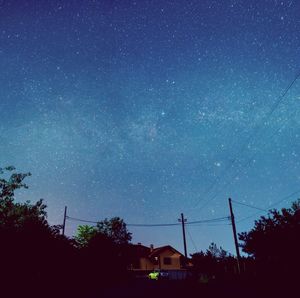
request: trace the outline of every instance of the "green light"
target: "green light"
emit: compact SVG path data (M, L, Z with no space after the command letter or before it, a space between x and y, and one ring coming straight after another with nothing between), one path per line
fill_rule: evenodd
M148 275L151 280L158 280L159 274L159 272L155 271L150 273L148 274L150 275Z

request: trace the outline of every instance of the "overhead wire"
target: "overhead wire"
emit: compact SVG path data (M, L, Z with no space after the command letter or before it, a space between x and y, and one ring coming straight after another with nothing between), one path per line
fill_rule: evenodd
M227 186L232 185L233 181L237 180L235 179L241 176L239 175L241 174L245 174L245 169L247 169L254 160L255 156L259 153L257 152L255 152L238 170L238 172L233 175L230 180L214 197L214 198L224 190L224 187L229 187ZM278 129L270 136L269 140L272 140L277 134L279 132L283 129L286 124L285 122L284 124L279 127L279 129ZM264 143L261 148L265 146L268 143ZM241 171L244 170L244 172ZM286 122L288 122L287 120ZM230 177L229 175L228 177Z
M237 201L232 199L232 203L233 202L240 205L247 206L247 207L262 211L268 212L268 210L258 207L244 203Z
M214 189L217 184L227 173L238 160L239 160L238 155L241 155L250 145L258 134L258 133L262 131L262 127L261 124L264 123L264 124L268 123L269 119L281 103L287 93L298 79L300 76L300 71L286 88L284 91L278 98L272 106L270 110L255 127L253 132L246 142L244 143L239 151L237 156L232 160L221 174L221 175L216 178L213 182L206 190L203 195L204 196L209 193ZM205 205L204 203L201 207L202 210L212 199L212 198L208 198L210 199L205 200ZM199 205L203 199L196 204L194 208L198 208ZM246 163L249 165L252 161ZM218 195L214 195L213 197L214 198ZM281 129L283 128L281 127L276 133Z
M205 224L205 227L209 227L224 226L222 227L226 226L230 226L232 224L228 222L223 222L223 223L207 224ZM203 224L195 224L190 226L191 227L198 227L202 226L203 228Z
M167 226L175 226L182 225L179 223L162 223L160 224L126 224L126 226L146 227L153 227L160 226L158 227ZM82 219L77 218L68 216L66 218L71 220L76 221L88 223L91 223L96 224L100 222L98 221L94 221Z
M144 224L128 223L130 224L126 224L126 226L130 227L161 227L174 226L178 226L182 224L180 223L168 223L148 224ZM228 219L228 215L227 217L222 217L209 219L194 221L190 222L186 222L185 225L201 224L218 222L225 221L223 220ZM76 221L88 223L96 224L100 221L95 221L87 220L79 218L74 217L66 216L66 219Z
M82 219L77 218L73 217L67 216L66 217L67 220L71 220L80 222L89 223L97 224L99 222L93 221Z
M226 176L230 178L231 177L231 181L224 186L232 185L233 181L237 180L235 179L241 176L239 175L241 174L245 174L246 171L242 172L240 171L247 169L252 162L254 161L254 157L259 153L256 152L247 160L248 161L239 168L237 174L236 172L233 176ZM215 200L215 199L220 193L224 191L224 188L221 188L223 189L219 191L214 194L214 196L207 200L205 200L204 204L199 208L202 209L209 203ZM269 139L270 140L272 140L275 135L277 135L277 133L283 129L286 124L286 123L283 125L273 133ZM265 146L268 143L264 143L261 148Z
M221 180L221 177L219 176L220 177L216 177L213 181L205 190L202 194L202 198L203 197L210 193L218 182ZM217 128L214 130L218 130L223 122L224 122L226 118L224 118L218 122L216 126ZM229 168L230 170L230 168L235 161L233 159L231 162L226 168L223 172L226 173ZM252 106L250 110L252 112L253 109L254 111L254 106ZM196 207L200 204L198 204L194 207ZM222 175L223 173L220 175Z
M220 176L217 177L209 187L205 190L204 195L205 195L211 192L219 182L227 173L227 171L231 169L234 164L239 160L238 155L242 154L245 150L251 143L262 129L261 125L262 121L265 125L269 120L269 119L281 103L287 93L297 80L300 76L300 72L299 72L278 98L272 106L270 110L256 126L252 134L244 144L239 151L237 156L230 162ZM177 226L181 223L164 223L162 224L127 224L127 226L138 227L154 227L173 226ZM224 217L222 218L215 219L196 221L192 222L188 222L185 224L198 224L227 219L229 217ZM67 219L81 222L97 224L99 222L82 219L67 216ZM219 193L220 192L216 193L202 204L200 208L202 209L210 202L216 198ZM253 160L252 156L245 164L250 165ZM200 200L194 208L197 208L202 200ZM281 127L276 133L283 128ZM262 211L266 211L267 210L259 209ZM237 177L235 175L234 179ZM257 154L255 153L253 156ZM242 219L245 220L246 218Z
M299 189L288 195L283 197L283 198L278 201L277 201L269 206L271 208L268 210L264 210L265 212L269 212L272 208L273 207L279 204L295 195L299 193L300 193L300 189ZM262 212L257 212L253 214L243 218L237 221L237 223L239 223L251 218L261 213Z
M212 222L221 221L227 220L231 217L227 216L222 217L217 218L213 219L204 220L194 221L184 223L187 225L195 224L204 223L208 223Z
M194 241L188 228L186 229L190 239L196 253L198 250L198 249Z
M256 152L245 162L247 163L243 164L233 176L227 176L227 178L231 178L229 182L224 185L226 186L224 186L211 197L206 199L200 208L196 207L197 209L202 209L209 203L215 200L215 199L220 193L224 191L224 187L227 187L238 177L241 172L241 169L244 170L253 162L254 158L257 154L257 152ZM283 125L273 133L269 139L270 140L272 140L274 136L276 136L279 131L281 131L286 124L286 123ZM264 145L262 146L264 146L268 143L264 143Z

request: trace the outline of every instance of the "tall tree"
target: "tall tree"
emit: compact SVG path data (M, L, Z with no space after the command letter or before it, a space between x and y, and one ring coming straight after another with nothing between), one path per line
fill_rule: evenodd
M284 208L280 211L276 210L270 210L267 216L263 216L256 220L254 226L250 231L239 234L239 239L243 242L242 245L243 251L254 257L257 265L258 266L257 271L262 273L266 276L281 276L290 279L296 276L300 265L300 262L298 257L300 249L300 243L299 239L300 231L300 199L292 204L291 208Z
M47 221L46 205L40 200L33 204L28 201L23 203L19 202L15 202L15 191L22 188L28 188L23 180L32 174L28 173L17 173L14 167L0 168L0 243L0 254L2 258L1 265L0 278L2 282L2 286L8 287L12 284L16 284L21 285L17 288L22 288L22 295L31 297L33 291L37 291L37 288L44 289L51 281L57 285L67 284L67 280L63 276L65 270L69 270L72 266L72 257L75 253L71 244L67 238L59 234L59 227L55 226L50 226ZM23 292L24 287L30 285L30 288L26 295ZM62 264L69 269L61 269ZM68 273L71 276L72 269ZM1 290L3 294L3 288Z
M12 166L8 166L10 167L0 168L0 175L4 176L0 179L0 229L19 229L23 227L30 222L38 222L43 225L47 225L46 217L47 215L45 210L47 206L44 204L42 199L38 200L35 204L31 204L29 200L24 203L16 203L14 200L15 190L23 188L29 188L23 181L26 177L31 176L31 173L16 173L15 171L16 169ZM54 227L53 231L57 231ZM4 177L9 176L8 178Z
M291 208L284 208L280 211L276 210L270 210L267 216L261 216L260 219L255 221L255 225L250 231L239 234L239 239L244 242L242 245L243 251L259 259L270 259L272 258L277 259L284 256L286 257L291 254L299 252L300 246L299 238L300 226L300 199L292 204Z
M210 276L222 275L222 274L230 272L234 273L234 268L232 264L232 256L226 251L222 247L218 247L213 241L209 246L205 253L202 251L192 254L193 271L197 274L201 273L202 274L207 274Z
M2 178L0 180L0 199L7 200L13 200L15 190L17 189L24 188L28 188L28 187L23 181L26 177L31 176L31 172L23 173L16 173L13 171L17 170L12 166L6 166L8 167L0 168L0 175L4 175L9 173L12 172L9 178L8 179Z
M106 219L102 221L98 222L97 226L98 232L106 236L110 239L116 244L128 244L131 240L132 239L131 234L127 229L126 223L121 218L117 217L114 217L110 219L111 220Z

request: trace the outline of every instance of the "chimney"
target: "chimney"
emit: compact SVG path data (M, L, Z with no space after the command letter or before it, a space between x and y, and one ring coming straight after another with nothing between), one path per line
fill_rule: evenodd
M141 242L138 242L137 245L141 245Z
M150 251L151 253L154 249L154 245L152 243L150 246Z

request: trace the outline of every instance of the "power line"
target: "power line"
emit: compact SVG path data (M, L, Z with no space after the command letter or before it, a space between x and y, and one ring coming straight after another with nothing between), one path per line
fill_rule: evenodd
M169 223L149 224L142 224L128 223L130 224L126 224L126 226L130 227L159 227L178 226L182 224L180 223ZM202 223L203 224L207 223L223 221L226 219L228 219L228 217L222 217L218 218L209 219L194 221L184 223L187 225L200 224ZM100 221L94 221L78 218L67 216L66 219L76 221L88 223L96 224Z
M224 216L226 217L222 217L213 219L201 220L197 221L187 222L186 225L196 224L203 223L207 223L221 221L227 220L231 217L228 216Z
M255 152L243 165L241 165L240 169L238 169L237 173L231 177L230 181L223 187L221 191L218 192L219 195L225 186L226 187L230 184L238 177L239 177L240 172L241 174L245 174L245 171L241 173L241 170L244 170L249 167L252 162L254 161L254 157L259 153ZM286 122L284 125L280 126L280 128L275 131L271 136L269 139L270 140L272 140L275 135L280 131L281 131L286 124ZM264 143L264 145L262 146L264 146L268 143Z
M262 123L266 124L269 120L269 119L280 104L283 100L285 96L300 76L300 72L299 72L292 81L285 89L284 91L278 98L272 106L270 110L262 119L256 126L252 134L244 144L241 148L236 156L225 169L221 174L220 176L216 178L213 182L205 191L203 195L204 196L209 193L210 193L212 189L214 189L217 184L221 180L237 161L239 159L238 156L242 154L245 150L247 148L248 148L251 143L262 129L261 123L262 125ZM207 201L207 199L201 208L201 209L206 206ZM196 204L195 208L196 207L198 207L201 200ZM210 200L209 198L208 203Z
M296 194L300 193L300 189L284 197L278 201L270 205L269 207L273 207L288 199ZM237 223L239 223L255 216L259 214L261 212L257 212L253 214L243 218L237 221ZM267 210L261 209L266 212L267 212L271 209Z
M257 212L253 214L239 220L236 222L238 223L242 222L255 216L259 214L261 212Z
M160 226L158 227L165 226L177 226L181 224L179 223L163 223L161 224L125 224L128 226L145 227L153 227ZM87 223L91 223L96 224L100 222L98 221L93 221L71 217L67 216L69 217L66 218L75 221L83 222Z
M97 224L99 222L93 221L82 219L76 218L68 216L67 215L66 219L76 221L82 222L89 223Z
M187 231L190 239L196 253L198 250L198 249L193 239L189 230L188 228Z
M224 227L227 226L231 226L231 223L227 222L228 223L224 222L223 223L207 224L205 224L205 227L213 227L220 226ZM198 227L202 226L203 228L203 224L193 224L195 225L190 225L190 227Z
M276 206L277 205L289 198L293 196L298 193L300 193L300 189L288 195L276 202L270 205L270 207Z
M166 224L126 224L127 226L138 227L161 227L174 226L178 226L182 224L180 223L168 223Z
M257 152L255 152L238 170L236 174L233 175L228 183L224 184L226 185L224 186L211 197L204 201L204 202L199 209L203 209L207 204L215 200L216 197L223 192L225 187L226 187L230 184L238 177L241 172L242 169L248 168L253 161L255 156L257 155ZM272 140L275 135L280 131L281 131L286 124L286 123L283 125L273 133L269 139L270 140ZM268 143L264 143L265 146ZM226 177L229 178L229 176Z
M232 200L232 202L233 202L240 205L247 206L247 207L262 211L268 212L268 210L261 208L251 205L236 201L237 200Z
M207 187L202 195L203 197L208 194L214 189L216 184L221 180L221 176L217 177L216 177L212 183ZM222 173L222 177L224 176L223 173L226 173L228 169L230 169L234 163L235 162L234 158L231 162L225 169ZM222 120L217 123L217 129L218 131L220 124L225 120ZM198 206L200 202L197 202L199 203L195 205L195 207L199 207ZM250 111L251 111L255 108L254 107L253 105Z
M254 158L257 154L257 152L256 152L239 168L237 173L232 176L233 175L231 175L227 177L231 180L227 181L224 186L211 197L204 201L205 202L201 205L200 209L202 209L206 206L211 202L215 200L217 196L224 192L224 189L233 183L237 177L239 177L240 174L245 174L245 170L243 173L242 171L249 167L254 160ZM282 127L276 131L271 137L271 139L275 136L276 132L280 131L282 128ZM262 208L257 207L256 209L260 210ZM249 206L247 207L251 207L253 206ZM264 209L261 211L265 211ZM231 176L231 178L229 177Z

